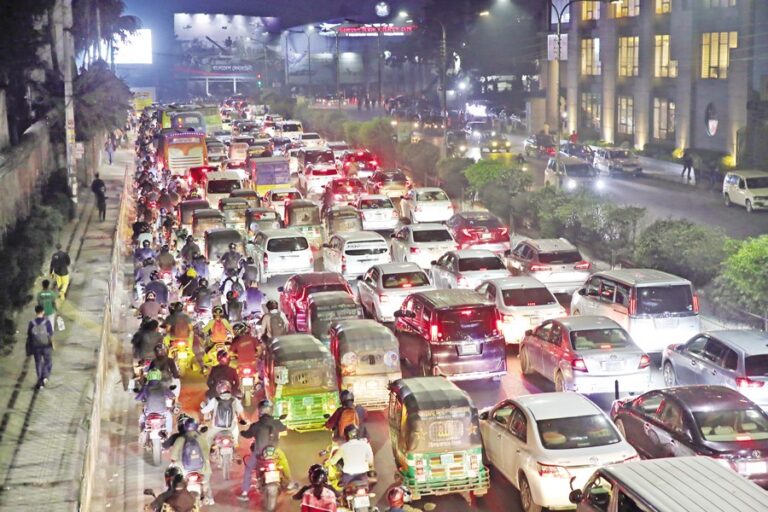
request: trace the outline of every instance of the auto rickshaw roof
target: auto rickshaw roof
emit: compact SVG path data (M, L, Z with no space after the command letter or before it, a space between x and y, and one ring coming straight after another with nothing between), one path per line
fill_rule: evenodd
M239 244L243 244L243 238L238 230L229 228L215 228L206 232L205 237L206 244L210 245L213 244L227 243L234 242Z
M319 209L318 205L314 202L310 200L306 199L295 199L285 203L285 208L288 209L309 207L313 207Z
M210 209L210 204L207 200L203 199L189 199L181 202L180 207L182 210L191 209L195 210L200 209Z
M220 210L211 208L202 208L200 209L196 209L193 213L193 219L202 219L219 218L224 219L222 212Z
M450 381L442 377L416 377L396 380L391 384L390 388L405 406L410 414L416 414L420 411L427 411L446 410L458 407L469 407L474 409L474 404L467 394Z
M219 207L226 206L239 206L247 209L249 205L248 201L244 198L240 197L226 197L228 198L223 198L219 200Z
M292 362L319 360L327 360L332 358L330 351L325 345L312 335L308 334L290 334L275 338L270 344L268 348L276 364L281 364Z
M337 334L339 342L339 352L343 352L349 349L376 349L383 350L389 348L399 348L398 341L390 329L372 319L346 319L336 322L332 328Z
M238 190L233 190L230 194L230 198L259 198L258 194L255 190L249 189L242 189Z
M278 213L274 210L270 208L262 207L258 207L254 208L248 208L247 210L247 214L250 215L262 215L266 213L273 214L274 216L278 216Z
M344 291L326 291L322 292L316 292L309 295L308 301L309 305L313 303L318 306L335 305L342 303L357 305L354 298Z
M346 284L346 281L342 275L336 272L322 271L324 272L316 272L300 274L296 274L291 278L300 288L307 286L330 284Z
M359 211L353 207L348 205L341 206L334 206L329 209L326 216L332 217L345 215L356 216L360 216Z

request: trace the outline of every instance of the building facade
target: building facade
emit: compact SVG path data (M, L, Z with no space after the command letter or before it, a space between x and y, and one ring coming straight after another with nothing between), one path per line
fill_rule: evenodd
M560 28L567 37L567 60L548 62L547 85L554 85L560 75L560 98L551 90L547 96L548 125L561 121L565 130L579 132L581 139L600 139L614 144L627 143L640 150L648 144L671 149L693 148L723 152L737 157L746 139L749 102L759 97L768 72L767 60L761 54L768 49L768 39L761 27L768 11L766 0L625 0L613 5L591 0L572 4ZM553 15L549 33L556 32L556 19Z

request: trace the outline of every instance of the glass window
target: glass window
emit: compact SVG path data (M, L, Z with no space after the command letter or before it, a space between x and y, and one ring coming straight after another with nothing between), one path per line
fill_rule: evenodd
M448 231L444 229L428 230L423 230L419 229L413 231L413 238L414 242L418 243L437 242L452 241L452 237Z
M749 356L745 358L745 372L747 377L768 377L768 354L760 354L762 355Z
M600 93L585 92L581 94L581 116L583 127L599 130L601 125L601 121L602 101Z
M545 324L536 329L536 336L542 340L547 341L549 338L553 325L550 321L550 323Z
M655 45L654 54L654 76L658 78L661 77L670 77L672 78L677 76L677 61L671 60L670 55L670 34L665 34L663 35L655 35L654 40Z
M614 295L616 287L616 283L609 281L604 281L600 289L599 295L602 300L608 302L614 302Z
M367 243L363 242L356 242L352 244L347 244L345 248L344 253L349 256L360 256L384 254L388 252L388 248L384 243L377 241Z
M736 6L736 0L702 0L705 8L721 8L732 7Z
M730 32L720 32L702 33L701 78L706 79L727 79L728 70L729 64L730 50L738 47L738 33L734 31Z
M360 209L363 210L391 209L394 208L393 204L389 198L366 198L360 200Z
M721 365L724 369L735 371L737 368L738 361L738 357L737 353L733 350L726 347L722 356L722 360Z
M573 264L582 261L582 256L578 250L565 250L567 251L547 252L543 252L539 254L538 260L540 263L551 264Z
M726 349L728 348L719 341L714 339L709 339L705 346L702 354L703 358L712 363L716 365L720 365Z
M590 508L596 511L603 512L607 512L610 506L613 489L611 481L601 476L599 476L587 485L587 487L585 491L586 501Z
M303 237L296 237L294 238L278 238L270 239L267 244L267 251L272 252L289 252L307 250L309 247L307 239Z
M563 450L596 447L615 444L621 441L619 434L608 419L602 414L584 416L560 418L537 421L537 428L543 447L550 450Z
M562 333L563 329L559 324L553 323L549 339L550 344L560 347L562 343Z
M757 177L753 178L746 178L746 185L748 189L755 189L768 188L768 177Z
M596 350L610 350L624 348L632 345L627 334L623 329L617 328L612 329L594 329L571 331L570 335L570 339L573 349L577 351Z
M658 14L671 13L671 0L656 0L655 5L655 12Z
M672 285L670 286L663 286L641 287L637 289L638 304L637 309L637 313L641 315L646 314L651 315L669 313L685 314L693 312L693 297L690 285Z
M634 106L632 97L624 96L618 96L618 133L623 134L634 134L634 112L633 110Z
M582 15L581 19L586 21L589 20L596 20L600 19L600 1L596 0L587 0L582 3Z
M586 38L581 40L581 74L595 76L601 74L600 49L600 38Z
M556 304L557 300L549 290L543 286L539 288L530 288L508 289L502 291L504 305L514 307L539 306Z
M666 99L654 98L653 137L658 140L675 140L676 109L675 103Z
M384 289L402 288L403 289L407 288L425 286L429 284L429 281L425 273L420 271L413 272L407 272L392 274L384 274L382 281Z
M626 17L638 16L640 12L640 0L622 0L618 3L614 3L612 4L614 16L615 18Z
M435 201L448 201L450 200L444 192L440 190L434 191L424 191L417 193L416 201L422 201L426 202Z
M720 410L709 412L694 412L694 416L696 424L705 440L716 442L730 442L760 440L768 439L768 416L758 408L753 409L727 410Z
M500 258L496 256L489 256L485 257L477 257L461 258L459 261L459 272L471 271L502 270L506 268L504 264Z
M505 427L509 424L509 419L516 409L513 405L507 404L500 407L494 412L493 417L493 421Z
M616 292L614 300L615 304L620 304L628 308L631 291L629 287L621 284L617 284L616 288Z
M694 355L701 356L704 350L704 348L709 338L702 336L692 341L687 344L686 349L687 352Z
M208 181L207 186L207 192L215 194L223 194L232 192L234 190L238 190L242 188L240 182L236 180L229 180L224 179L220 180L214 180Z
M680 432L684 432L684 419L683 412L680 406L679 406L673 402L665 401L657 418L665 427L673 431Z
M619 76L628 77L638 76L639 72L639 36L630 36L628 37L619 37Z
M642 411L646 415L655 415L655 414L663 400L663 394L656 392L652 392L641 396L634 401L634 409Z
M527 419L522 411L516 408L515 409L510 424L510 429L511 433L524 442L527 442Z
M438 312L439 318L439 324L443 335L442 339L450 340L463 339L481 339L490 336L491 332L495 330L495 322L496 316L494 307L482 306L484 307L470 306L462 309L446 310Z

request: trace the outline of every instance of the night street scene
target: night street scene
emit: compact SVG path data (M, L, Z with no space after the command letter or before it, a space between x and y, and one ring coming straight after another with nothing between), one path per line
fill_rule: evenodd
M768 52L767 0L31 0L0 3L0 261L0 511L93 512L464 512L768 512Z

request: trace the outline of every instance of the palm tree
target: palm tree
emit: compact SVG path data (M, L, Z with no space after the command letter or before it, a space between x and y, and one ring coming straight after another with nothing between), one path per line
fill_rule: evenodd
M116 40L124 41L141 27L141 23L138 17L125 14L126 6L124 0L73 0L73 30L77 54L90 54L90 61L107 57L101 55L102 44L106 44L110 57Z

